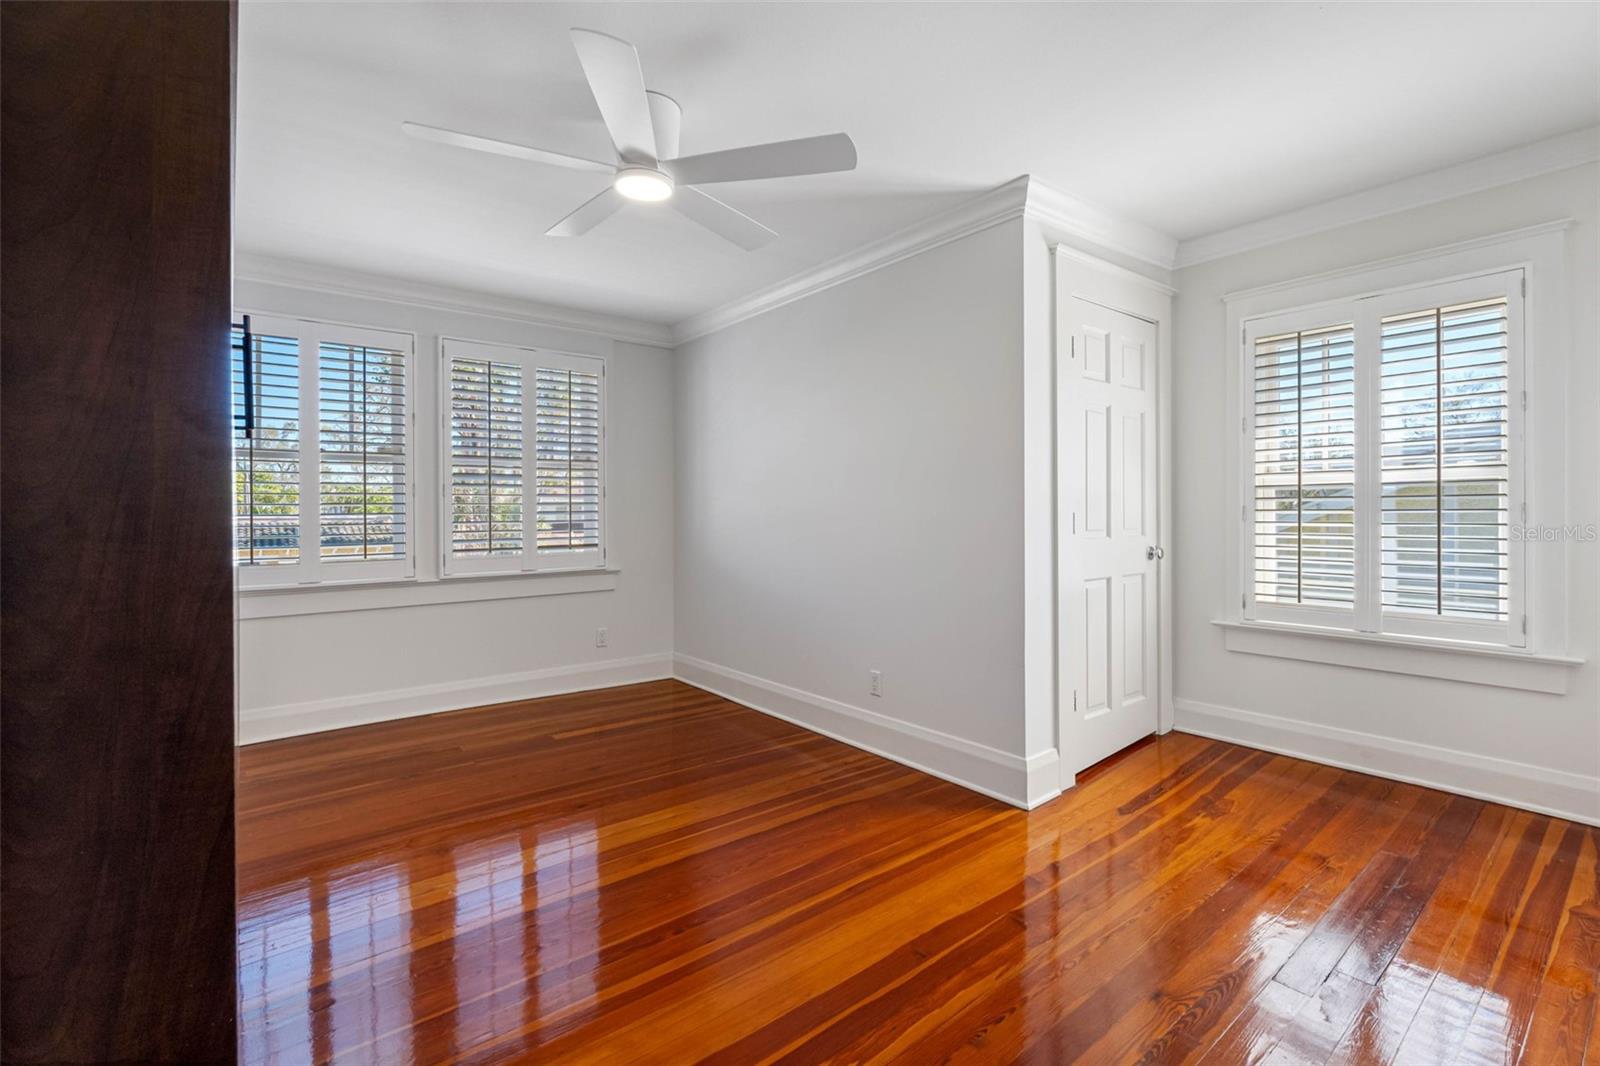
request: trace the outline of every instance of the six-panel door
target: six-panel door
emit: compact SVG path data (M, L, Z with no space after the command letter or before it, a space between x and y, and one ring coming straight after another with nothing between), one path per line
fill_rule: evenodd
M1155 326L1149 322L1073 296L1063 301L1057 377L1057 461L1059 521L1059 649L1063 760L1069 773L1086 767L1157 730L1158 593L1156 561L1149 556L1156 546L1157 470L1156 437L1157 395Z

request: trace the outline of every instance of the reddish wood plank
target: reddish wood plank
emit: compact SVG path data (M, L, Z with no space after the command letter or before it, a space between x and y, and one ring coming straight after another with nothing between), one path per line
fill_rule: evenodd
M1416 1048L1453 1002L1465 1027L1490 994L1507 1009L1505 1057L1592 1039L1595 863L1587 829L1462 798L1175 733L1143 743L1085 774L1071 794L1025 813L670 681L404 721L250 748L242 754L240 939L245 1061L284 1062L974 1061L1393 1061L1412 1019L1426 1021Z

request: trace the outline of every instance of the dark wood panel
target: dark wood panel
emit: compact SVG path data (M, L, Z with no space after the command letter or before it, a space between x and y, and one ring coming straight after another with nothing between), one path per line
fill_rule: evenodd
M0 933L3 943L2 1055L6 1061L225 1061L234 1058L232 576L230 571L228 342L233 8L224 3L7 4L0 6L0 279L0 449L3 453L0 553L0 681L4 695L0 740Z
M241 766L239 931L243 1058L249 1062L1012 1062L1580 1062L1594 1044L1600 938L1595 830L1555 819L1177 733L1145 742L1081 776L1077 790L1033 812L1021 812L675 682L660 682L348 730L245 748Z

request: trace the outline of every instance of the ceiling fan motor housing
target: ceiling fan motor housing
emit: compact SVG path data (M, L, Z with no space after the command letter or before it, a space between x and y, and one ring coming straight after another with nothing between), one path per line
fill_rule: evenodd
M674 190L674 182L670 175L656 168L639 165L624 165L618 169L613 184L617 192L630 199L650 202L670 199Z

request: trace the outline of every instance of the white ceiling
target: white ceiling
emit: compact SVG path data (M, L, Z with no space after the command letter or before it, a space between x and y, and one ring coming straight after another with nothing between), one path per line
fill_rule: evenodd
M1600 6L1592 4L584 4L580 5L245 3L240 8L236 218L239 250L666 323L682 320L851 250L1024 173L1184 240L1600 122ZM855 139L861 164L854 173L711 186L708 190L778 230L780 238L755 254L739 251L662 206L632 205L581 239L544 238L543 230L602 187L606 179L407 139L398 125L408 119L604 159L610 146L565 31L570 25L598 28L633 41L641 53L647 83L683 104L683 154L843 130Z

